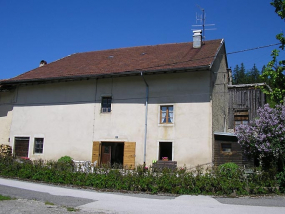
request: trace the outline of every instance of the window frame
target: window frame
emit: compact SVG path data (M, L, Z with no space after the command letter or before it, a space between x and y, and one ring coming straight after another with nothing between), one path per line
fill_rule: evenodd
M174 123L174 105L170 104L166 104L168 105L160 105L159 108L159 124L164 125L173 125ZM161 121L164 119L162 116L163 113L162 108L163 108L166 107L166 113L165 111L166 116L167 117L165 117L166 122ZM172 121L171 123L171 119L170 119L169 114L171 112L172 114ZM171 111L169 111L169 107L172 107L172 111ZM170 120L170 122L169 123L169 118Z
M30 153L31 140L31 136L24 136L20 135L17 135L13 136L13 148L12 146L13 155L20 157L29 157ZM16 152L16 148L18 147L18 143L20 143L20 141L27 141L28 145L27 152L27 156L17 155Z
M238 109L240 110L236 110L234 113L234 129L238 126L242 124L244 125L248 125L249 123L249 111L246 109Z
M111 113L112 109L112 96L102 96L101 99L101 110L100 108L101 113ZM104 100L108 100L107 101L106 105L108 106L103 106L104 104Z
M162 150L161 145L163 145L164 143L167 144L171 144L171 154L170 158L168 155L168 160L171 161L175 160L174 159L174 141L164 140L160 140L162 141L157 141L157 160L162 160L163 155L161 153L161 148Z
M226 154L231 153L232 153L232 143L221 143L221 147L220 148L222 153L228 153ZM230 150L228 151L223 149L229 149L230 147Z
M44 146L44 138L42 137L35 137L34 140L34 154L43 154ZM39 144L38 143L38 141L36 141L41 139L43 141ZM39 145L41 146L41 148L37 148L38 146L36 145ZM39 150L41 151L36 151Z

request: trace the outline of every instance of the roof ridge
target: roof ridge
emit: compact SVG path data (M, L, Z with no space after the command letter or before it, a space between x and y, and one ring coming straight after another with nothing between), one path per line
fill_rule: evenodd
M116 50L129 49L141 48L146 47L164 46L168 45L183 44L190 43L194 43L192 42L183 42L179 43L168 43L164 44L148 45L137 46L127 47L113 48L111 49L97 50L92 51L80 52L74 54L90 53L97 52L112 51Z
M178 42L161 44L149 45L134 46L128 47L123 47L108 49L97 50L91 51L81 52L73 53L76 54L81 54L88 53L99 52L110 51L126 49L131 49L147 47L164 46L171 45L188 44L194 43L192 42L194 41L191 41L187 42ZM210 42L215 41L219 40L217 41L221 41L224 39L213 39L215 40L211 40L203 41L207 43ZM73 55L72 53L71 55ZM70 56L69 54L68 56Z

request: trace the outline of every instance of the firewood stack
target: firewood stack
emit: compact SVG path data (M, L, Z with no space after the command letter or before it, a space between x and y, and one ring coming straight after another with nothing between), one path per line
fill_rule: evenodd
M8 145L2 144L0 146L0 156L5 156L3 157L10 156L12 155L12 147Z

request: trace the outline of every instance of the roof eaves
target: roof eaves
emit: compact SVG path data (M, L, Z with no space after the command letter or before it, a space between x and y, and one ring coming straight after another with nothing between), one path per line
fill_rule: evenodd
M214 132L214 135L227 136L235 136L236 137L237 136L236 133L226 132Z
M224 39L222 39L220 43L220 45L217 51L216 52L214 57L210 65L210 67L211 69L213 65L217 57L217 56L221 49L224 44Z
M104 78L113 77L118 76L116 77L123 76L129 76L140 75L141 73L142 72L146 74L154 74L169 73L182 72L197 71L206 70L210 70L210 66L208 65L203 65L205 66L186 67L182 68L162 69L150 70L138 69L133 71L117 72L113 73L97 74L87 75L67 76L60 77L40 78L31 79L17 80L10 80L1 81L0 84L4 85L13 84L24 84L40 82L57 81L68 81L84 79L91 79Z
M228 85L228 88L238 88L251 87L264 86L267 84L265 83L254 83L250 84L242 84L232 85Z
M253 83L251 84L244 84L232 85L228 85L228 87L229 89L234 88L243 88L256 87L254 88L263 87L267 87L269 91L273 92L272 91L272 90L270 86L268 84L264 83Z

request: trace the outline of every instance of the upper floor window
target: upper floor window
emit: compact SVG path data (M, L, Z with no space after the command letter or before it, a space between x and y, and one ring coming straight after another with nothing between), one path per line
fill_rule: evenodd
M242 124L247 125L249 120L249 115L248 110L236 110L234 114L234 126L237 127L237 126Z
M170 105L166 106L161 106L160 109L160 123L165 124L172 124L173 122L173 105Z
M102 97L101 107L101 111L102 113L107 112L111 112L111 109L112 97Z

